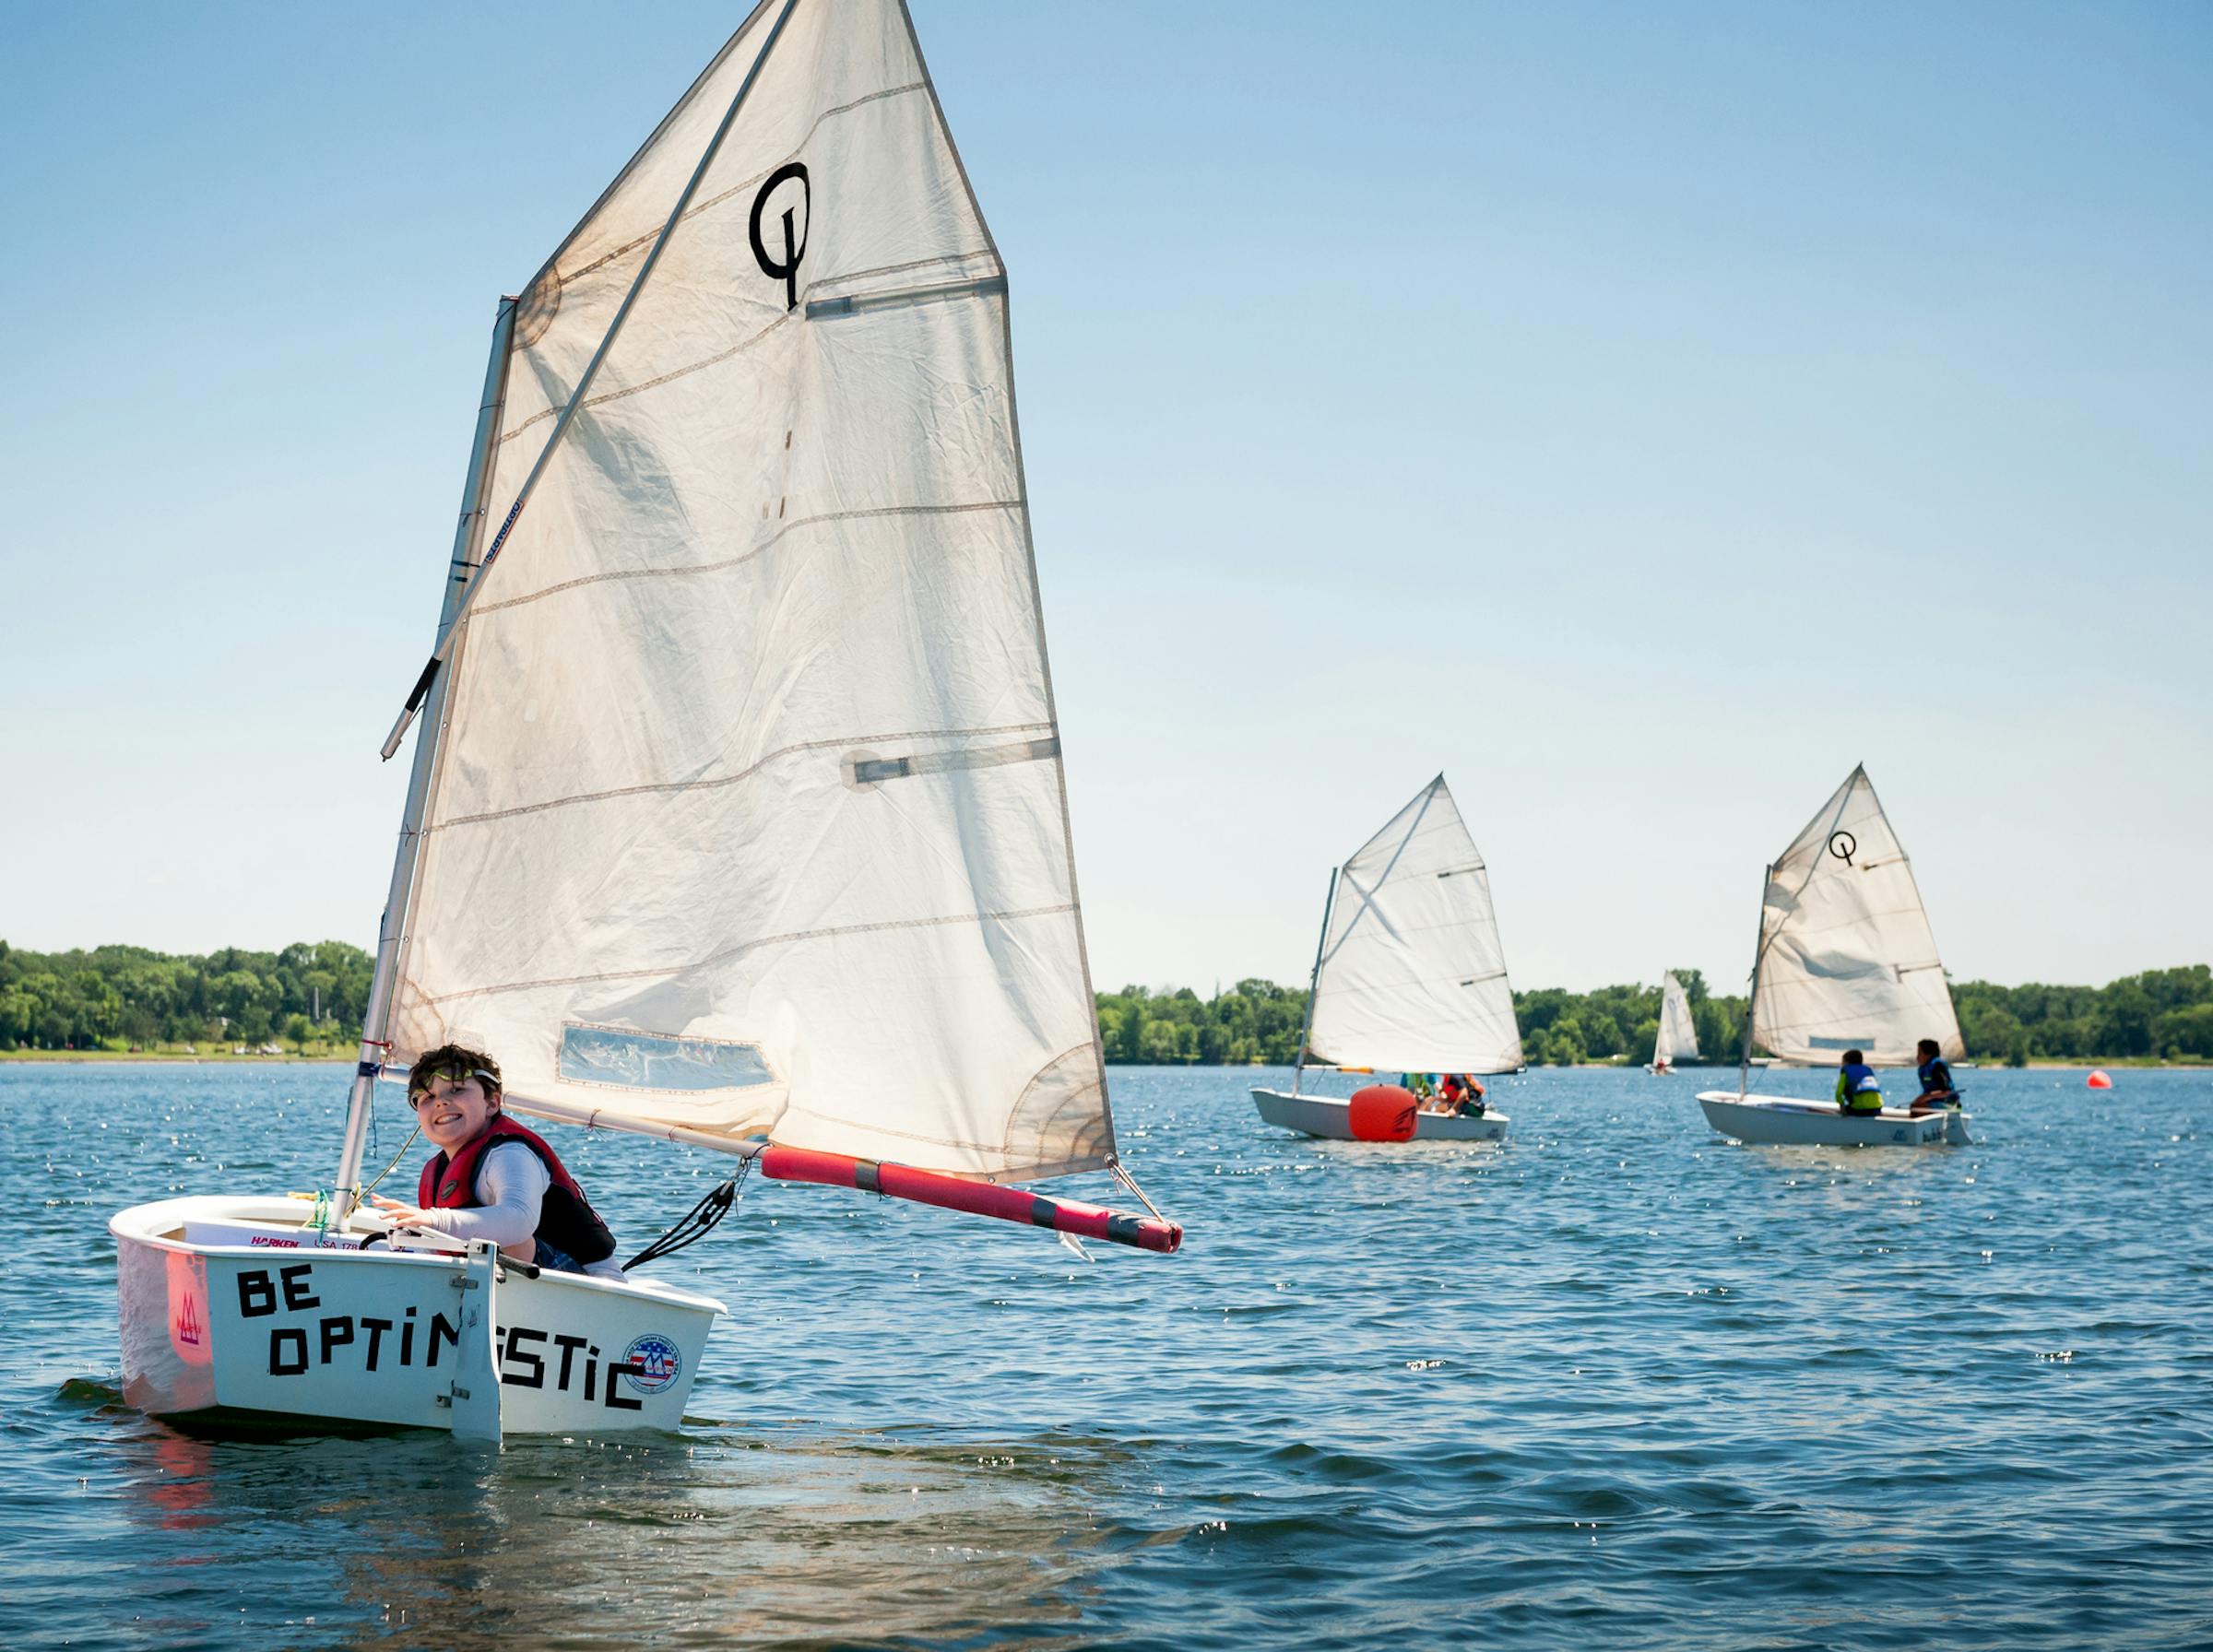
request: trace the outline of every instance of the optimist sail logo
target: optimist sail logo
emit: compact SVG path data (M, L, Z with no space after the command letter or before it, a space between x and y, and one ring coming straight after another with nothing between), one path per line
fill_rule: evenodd
M633 1340L625 1351L623 1363L637 1366L636 1370L625 1372L625 1378L635 1390L645 1394L655 1394L664 1391L677 1380L681 1369L681 1358L677 1345L670 1339L657 1333L648 1333Z

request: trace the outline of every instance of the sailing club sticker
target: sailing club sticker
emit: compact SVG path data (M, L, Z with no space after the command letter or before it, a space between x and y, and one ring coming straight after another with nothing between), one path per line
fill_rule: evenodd
M641 1393L657 1394L668 1388L677 1380L681 1369L680 1352L672 1340L657 1333L648 1333L634 1339L625 1351L621 1365L627 1367L623 1375L633 1387Z

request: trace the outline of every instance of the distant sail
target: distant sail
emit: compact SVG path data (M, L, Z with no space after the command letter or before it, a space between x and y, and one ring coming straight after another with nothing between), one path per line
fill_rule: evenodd
M1686 991L1677 978L1671 972L1663 974L1660 1021L1653 1060L1656 1065L1667 1065L1685 1058L1696 1059L1699 1054L1693 1017Z
M1005 278L898 0L808 0L756 11L521 296L488 509L505 513L747 74L759 76L463 625L398 973L394 1058L453 1039L492 1050L525 1112L732 1140L745 1137L1001 1180L1099 1168L1114 1150L1083 938L1013 403Z
M1316 977L1309 1046L1316 1061L1389 1071L1508 1072L1522 1065L1522 1053L1485 867L1440 774L1339 870Z
M1752 1011L1752 1038L1780 1060L1795 1064L1832 1064L1847 1049L1861 1049L1871 1065L1912 1065L1919 1039L1935 1038L1950 1059L1965 1054L1946 977L1910 863L1863 768L1856 769L1769 869Z

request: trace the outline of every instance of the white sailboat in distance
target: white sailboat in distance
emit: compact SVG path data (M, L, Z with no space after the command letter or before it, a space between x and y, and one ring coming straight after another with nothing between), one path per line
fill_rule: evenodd
M1320 1138L1360 1140L1351 1098L1303 1092L1304 1076L1309 1066L1392 1078L1407 1072L1486 1074L1514 1071L1524 1062L1485 866L1440 773L1332 875L1309 993L1308 1018L1290 1092L1257 1088L1250 1092L1264 1122ZM1508 1132L1507 1115L1486 1107L1479 1114L1421 1109L1414 1116L1414 1139L1498 1139Z
M1015 417L1005 279L900 0L764 0L496 324L434 650L385 749L421 714L359 1066L331 1189L311 1205L277 1192L170 1198L115 1216L125 1396L154 1413L413 1424L474 1436L676 1426L720 1302L642 1277L555 1273L406 1233L363 1205L365 1145L381 1083L447 1041L493 1053L513 1113L714 1149L779 1179L824 1182L1166 1252L1180 1242L1176 1225L1000 1185L1119 1168L1093 1009ZM735 1196L735 1177L686 1220L706 1227Z
M1676 1061L1685 1058L1697 1059L1699 1056L1694 1021L1686 990L1672 971L1663 976L1661 1011L1652 1061L1647 1070L1658 1075L1673 1072Z
M1859 1049L1869 1066L1914 1068L1918 1041L1934 1037L1947 1061L1963 1057L1964 1048L1946 977L1910 863L1864 771L1858 767L1768 869L1739 1091L1699 1093L1699 1103L1715 1130L1746 1143L1823 1145L1926 1145L1967 1143L1968 1115L1955 1108L1919 1113L1893 1105L1864 1114L1843 1114L1833 1103L1746 1093L1753 1044L1764 1045L1778 1065L1835 1067L1844 1052Z

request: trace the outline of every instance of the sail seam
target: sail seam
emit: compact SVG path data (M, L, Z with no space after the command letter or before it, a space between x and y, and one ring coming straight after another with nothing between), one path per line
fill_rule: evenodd
M1379 831L1348 861L1340 875L1343 881L1350 884L1360 895L1360 905L1339 934L1335 945L1328 949L1323 961L1325 964L1343 950L1363 917L1376 909L1376 900L1417 833L1442 785L1441 776L1420 795L1416 815L1372 887L1364 889L1352 875L1351 868L1384 833ZM1388 932L1396 933L1388 919L1379 914L1378 919Z
M795 156L831 117L848 112L868 103L923 89L923 82L916 82L871 93L847 103L822 111L790 153ZM559 272L559 277L563 284L594 272L650 242L659 232L658 229L615 247L591 262L570 272ZM773 166L739 182L724 191L688 208L680 222L689 221L759 183L775 170Z
M990 922L1009 922L1069 914L1074 910L1072 902L1056 905L878 922L791 932L756 938L702 958L667 966L556 977L468 988L443 995L425 996L419 1001L426 1007L509 992L666 977L710 967L771 946L858 935Z
M940 515L1023 509L1025 502L1019 498L955 504L888 506L823 513L793 519L780 525L765 541L736 556L714 562L616 571L581 576L496 603L480 604L472 618L481 618L584 586L608 582L711 574L739 567L774 549L787 536L800 529L835 522L905 515Z
M723 350L636 384L621 387L586 399L579 410L586 410L634 395L729 360L761 342L790 318L788 311L764 327ZM500 439L503 443L518 437L536 424L558 415L560 408L550 407L526 419Z
M763 340L793 317L789 309L760 330L719 351L687 365L672 369L649 380L585 399L579 411L594 408L657 388L693 373L727 362ZM823 278L848 281L942 265L962 265L986 254L965 252ZM557 417L561 408L550 407L533 414L497 439L503 445L546 419ZM822 281L811 282L806 290L812 292ZM1003 288L1003 276L997 278Z
M458 826L480 824L575 805L651 794L719 789L752 778L772 764L788 757L813 750L848 749L860 744L909 740L974 738L1052 728L1052 724L1039 722L982 728L913 730L841 737L791 744L768 753L742 771L716 778L643 783L629 786L577 795L455 818L435 823L429 829L440 832Z

